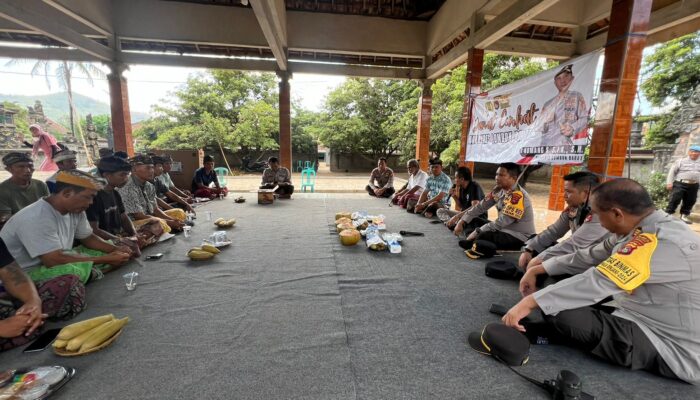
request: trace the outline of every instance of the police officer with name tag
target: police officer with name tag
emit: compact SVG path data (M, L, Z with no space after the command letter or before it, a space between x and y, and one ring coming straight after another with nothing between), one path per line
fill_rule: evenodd
M669 202L666 209L667 213L673 215L678 205L682 203L680 210L681 220L688 224L693 224L689 217L697 198L697 194L700 181L700 145L694 145L689 148L688 156L678 160L670 167L666 183L667 189L671 191Z
M522 331L533 341L527 330L538 330L550 343L565 344L577 347L612 363L630 368L647 370L669 378L676 378L694 384L700 384L700 278L700 237L685 224L662 211L656 210L648 192L638 183L627 178L603 183L592 192L591 207L603 226L613 234L597 245L555 258L556 262L527 269L528 273L556 275L567 273L573 276L533 293L535 288L520 287L524 298L503 316L504 323ZM544 313L544 323L532 323L522 319L538 308ZM610 296L614 299L601 307L590 307Z

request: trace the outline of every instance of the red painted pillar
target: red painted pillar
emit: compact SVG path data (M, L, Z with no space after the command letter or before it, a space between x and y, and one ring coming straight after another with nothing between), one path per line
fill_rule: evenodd
M595 118L595 122L588 162L588 166L591 171L601 174L606 177L622 177L632 121L633 108L642 58L647 36L652 0L613 0L610 16L610 23L605 50L605 57Z
M114 151L125 151L129 156L133 156L134 152L134 146L132 134L132 127L130 113L127 81L122 74L128 67L126 64L117 63L110 65L111 73L107 75L110 94L111 119L114 141Z
M474 163L465 161L467 149L468 137L471 123L472 101L472 96L481 93L481 84L483 65L484 49L471 48L468 53L467 67L465 85L465 94L462 121L461 140L459 165L469 167L473 174L474 171Z
M289 74L285 72L277 73L280 78L279 87L279 122L280 126L279 133L279 155L280 165L292 171L292 154L291 131L290 98Z
M416 152L416 159L419 160L421 170L427 171L429 164L430 152L429 154L430 142L430 131L432 108L432 88L433 80L422 80L420 83L422 87L422 93L419 102L419 111L417 129Z

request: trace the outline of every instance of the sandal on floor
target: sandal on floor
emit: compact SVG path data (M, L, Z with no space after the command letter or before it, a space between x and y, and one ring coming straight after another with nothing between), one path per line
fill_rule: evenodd
M245 198L242 196L240 196L234 199L235 204L236 203L243 203L245 202Z

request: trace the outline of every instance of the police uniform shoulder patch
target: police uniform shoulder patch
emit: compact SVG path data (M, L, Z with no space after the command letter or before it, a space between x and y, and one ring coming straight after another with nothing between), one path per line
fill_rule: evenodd
M633 236L633 238L625 244L614 254L597 266L596 269L604 275L619 287L624 290L630 292L644 283L650 276L651 259L659 241L655 234L647 233L640 233Z
M585 218L584 223L589 222L591 222L593 218L593 214L590 214Z
M519 220L523 217L524 213L524 196L522 192L517 190L507 194L505 197L502 212L505 215Z

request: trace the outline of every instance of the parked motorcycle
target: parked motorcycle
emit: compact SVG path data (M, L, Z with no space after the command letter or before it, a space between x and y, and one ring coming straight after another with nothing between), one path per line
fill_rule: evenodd
M244 157L240 160L242 160L241 169L246 172L263 172L270 165L265 161L257 161L253 162L250 157Z

